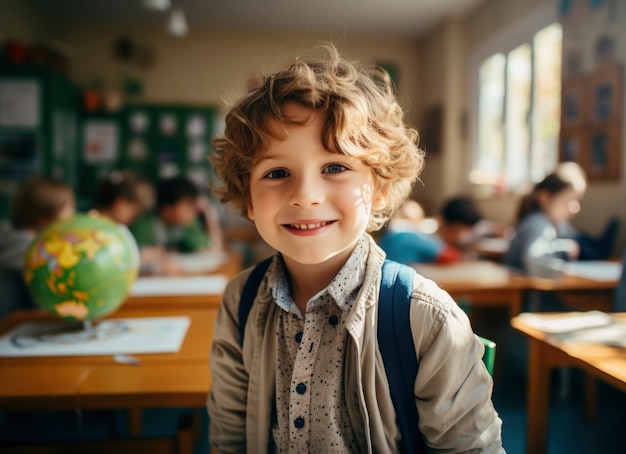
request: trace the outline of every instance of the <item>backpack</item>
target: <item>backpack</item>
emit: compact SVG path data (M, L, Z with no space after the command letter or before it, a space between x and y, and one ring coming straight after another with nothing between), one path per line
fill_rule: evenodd
M385 259L382 268L382 277L379 295L378 326L377 332L378 342L389 384L391 397L396 414L398 427L402 436L402 451L411 454L425 452L425 445L418 427L419 417L415 403L413 388L418 368L418 363L411 333L409 311L415 271L409 266ZM243 346L244 332L249 313L261 282L274 257L269 257L255 266L243 287L238 309L240 342Z

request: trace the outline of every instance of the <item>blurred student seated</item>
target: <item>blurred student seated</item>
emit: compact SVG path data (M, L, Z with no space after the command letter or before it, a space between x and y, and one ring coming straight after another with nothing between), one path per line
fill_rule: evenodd
M156 202L156 196L154 187L151 182L127 170L115 170L101 178L96 188L93 203L93 209L89 212L106 216L118 223L126 226L130 225L141 215L153 209Z
M213 250L217 251L222 249L222 233L217 211L209 200L193 182L183 177L174 177L160 181L157 185L157 198L156 209L139 218L130 225L130 229L140 249L142 274L180 274L181 270L176 261L168 260L167 252L188 253Z
M536 183L532 191L521 199L516 222L515 235L503 259L503 263L517 269L529 272L533 266L542 261L548 264L550 260L561 261L608 258L617 234L618 224L616 220L611 220L603 234L596 238L586 234L576 232L570 223L571 218L581 210L580 200L586 191L587 184L585 173L575 162L566 162L561 164L541 181Z
M71 217L75 212L76 207L73 189L64 182L42 176L30 176L21 183L13 197L11 203L10 220L0 223L0 287L2 294L0 301L0 318L17 309L34 308L35 305L30 296L23 278L23 271L25 263L25 256L29 246L39 232L53 222Z
M452 263L463 259L464 253L475 239L475 228L482 219L482 215L473 200L463 197L454 197L444 203L436 227L432 233L424 233L424 219L415 208L416 201L410 201L409 209L402 207L396 212L387 225L380 233L378 237L378 244L387 253L387 258L403 263Z

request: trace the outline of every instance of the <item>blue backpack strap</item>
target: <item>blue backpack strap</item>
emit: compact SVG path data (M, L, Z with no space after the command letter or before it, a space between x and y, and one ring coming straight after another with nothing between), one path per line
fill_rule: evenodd
M385 260L382 269L382 276L378 307L378 328L377 332L378 342L384 364L394 408L397 416L397 424L403 439L402 452L411 453L425 453L425 446L419 428L419 418L414 395L414 383L417 375L418 363L411 330L409 313L415 270L409 266L389 260Z
M257 264L251 272L246 282L243 287L239 303L238 312L240 343L243 346L244 333L248 317L261 282L274 257L270 256Z

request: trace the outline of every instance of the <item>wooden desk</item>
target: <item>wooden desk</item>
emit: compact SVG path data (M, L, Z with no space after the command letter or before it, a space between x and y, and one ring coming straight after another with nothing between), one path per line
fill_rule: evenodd
M557 279L549 279L534 277L526 277L528 290L534 291L555 292L560 300L567 306L574 310L588 311L589 310L597 310L608 312L613 311L614 294L618 284L618 280L606 280L600 281L572 275L565 274Z
M478 307L507 306L511 317L518 315L521 311L523 291L527 288L527 282L524 277L515 273L504 266L490 261L480 260L478 261L464 261L447 265L431 264L412 264L417 272L428 278L433 280L451 295L457 302L461 303L465 300L472 306Z
M548 335L525 322L523 317L518 316L511 320L512 327L529 337L530 349L528 379L527 410L527 429L526 452L530 454L541 454L546 452L548 427L549 403L549 373L551 368L558 367L577 367L583 369L587 374L601 379L626 392L626 348L619 348L601 345L566 343ZM613 314L626 322L626 313ZM564 314L536 314L542 317L553 317ZM592 391L589 380L586 391Z
M158 315L173 316L185 315L192 319L179 352L168 354L134 354L142 363L137 366L114 363L112 356L87 356L0 358L0 410L38 410L104 408L129 408L131 416L131 435L141 435L141 409L149 407L204 407L211 383L208 360L217 310L191 311L187 310L163 309ZM5 332L21 322L52 318L48 314L41 312L18 311L0 321L0 334ZM153 312L129 309L121 309L109 318L121 318L154 316Z
M221 303L222 291L218 291L211 293L204 293L176 295L140 296L130 295L124 303L124 308L128 308L146 310L157 310L175 308L187 310L194 310L212 308L217 308ZM225 277L225 281L228 282L242 270L242 259L240 254L230 250L228 260L218 268L207 275L216 276L220 275ZM197 277L202 275L194 274L190 274L189 277Z
M528 291L545 291L556 292L565 304L579 310L589 310L594 309L608 312L612 310L613 295L617 284L617 280L599 281L566 274L556 279L539 278L523 275L495 262L483 260L465 261L445 265L417 263L413 265L417 272L434 281L461 303L466 299L472 307L507 306L511 317L518 315L521 311L524 293Z

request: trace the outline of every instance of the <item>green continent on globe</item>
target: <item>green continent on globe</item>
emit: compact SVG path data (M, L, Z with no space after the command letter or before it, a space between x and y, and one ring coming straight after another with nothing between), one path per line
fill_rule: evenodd
M25 279L29 290L36 303L60 318L75 320L91 320L103 317L116 310L125 300L138 273L139 265L139 254L135 240L126 228L105 217L77 214L71 218L54 223L39 233L30 246L26 255Z

